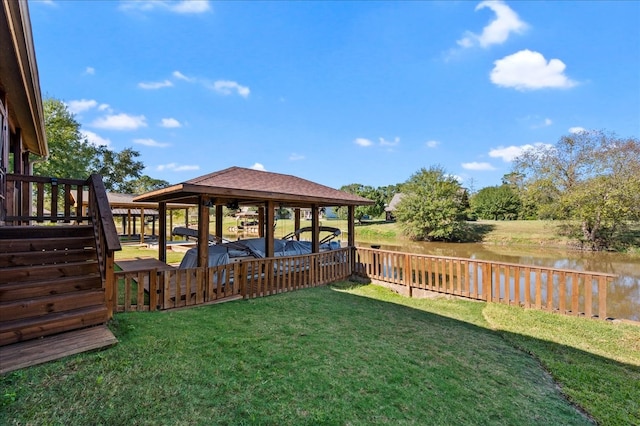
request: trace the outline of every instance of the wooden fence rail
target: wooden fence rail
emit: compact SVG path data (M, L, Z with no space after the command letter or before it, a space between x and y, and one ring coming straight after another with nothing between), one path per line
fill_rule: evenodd
M497 302L557 312L570 315L581 315L603 319L607 319L607 286L618 276L604 273L578 271L460 258L431 256L357 247L356 251L354 274L397 285L408 287L410 295L413 289L427 290L491 302Z
M145 269L114 272L115 290L114 299L117 303L116 312L163 310L212 303L223 299L240 298L248 299L260 297L322 285L348 278L351 274L352 249L344 248L315 254L257 259L248 259L220 266L169 270Z
M78 223L89 222L90 218L82 211L83 191L89 191L92 182L91 178L83 180L13 174L7 174L7 214L6 221L8 225L29 225L31 220L40 223L47 221L53 223Z

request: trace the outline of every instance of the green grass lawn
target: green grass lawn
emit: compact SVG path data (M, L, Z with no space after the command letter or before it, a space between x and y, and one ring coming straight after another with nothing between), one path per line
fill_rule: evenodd
M590 424L590 419L579 412L565 397L584 408L601 424L640 424L640 389L639 328L468 301L448 299L406 299L378 286L343 283L330 287L320 287L263 298L168 312L117 314L111 326L121 343L105 351L83 354L0 376L0 424L185 424L267 424L290 425L315 424L522 424Z
M115 252L115 258L116 262L120 260L140 258L146 258L150 257L158 259L158 249L150 249L145 246L135 245L123 245L121 251ZM184 252L182 252L167 250L167 263L172 264L180 262L184 256Z

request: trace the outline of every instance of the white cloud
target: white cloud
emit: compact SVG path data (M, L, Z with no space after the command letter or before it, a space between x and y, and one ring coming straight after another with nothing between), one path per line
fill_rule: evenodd
M435 140L430 140L426 142L426 146L429 148L435 148L440 145L440 142Z
M177 119L173 118L163 118L161 121L161 127L168 128L177 128L182 127L182 125Z
M67 107L70 112L74 114L78 114L96 107L98 105L97 101L93 100L82 99L80 100L72 100L67 103Z
M146 90L153 90L168 87L172 87L173 83L169 80L165 80L161 82L142 82L138 83L138 87L139 87Z
M368 147L374 144L373 143L373 142L368 139L364 138L356 138L354 141L354 143L360 146L364 147Z
M234 81L224 80L218 80L213 83L212 88L219 93L226 95L230 95L235 93L245 98L249 97L250 91L249 87L243 86Z
M488 171L495 170L495 169L490 163L484 162L472 162L468 163L462 163L462 166L464 169L478 171Z
M160 0L140 0L136 1L122 1L119 9L126 11L130 10L145 11L151 11L157 9L163 9L172 12L182 14L194 14L203 13L209 11L211 8L208 0L182 0L178 1Z
M381 137L380 139L379 137L380 145L383 146L396 146L399 144L400 140L400 138L399 137L395 137L393 141L388 141Z
M527 144L519 146L498 147L490 150L489 156L493 158L501 158L505 162L511 162L516 158L524 153L525 151L540 147L551 147L552 145L540 142L532 144Z
M137 116L132 116L127 114L121 113L122 114L110 115L95 120L92 124L92 127L115 130L133 130L147 126L146 119L143 115Z
M569 88L575 86L577 83L569 79L564 73L566 66L560 59L552 59L547 62L543 55L538 52L527 50L523 50L494 62L495 66L490 75L491 81L498 86L513 88L521 91L548 88Z
M189 14L194 13L192 14L202 13L206 12L210 10L210 5L208 0L184 0L177 2L172 2L170 9L171 10L178 13Z
M197 165L179 165L175 163L167 163L169 164L162 165L158 165L156 168L157 171L172 171L176 172L187 171L199 170L201 168Z
M97 134L93 132L84 130L80 131L82 135L87 141L89 143L95 146L104 146L109 147L111 146L111 142L109 139L103 138Z
M110 112L111 110L110 106L107 104L101 104L98 106L98 110L101 111L105 111Z
M305 158L305 156L299 154L293 153L289 156L289 160L292 161L297 161L304 160Z
M575 134L584 132L588 131L585 128L581 127L577 126L579 127L573 127L569 128L569 132L573 134Z
M486 8L491 9L496 15L495 19L485 26L480 35L467 31L462 39L458 40L457 44L463 48L467 48L479 45L484 48L494 44L502 44L507 40L511 33L521 34L528 28L527 24L519 18L518 14L514 11L502 1L483 1L476 6L476 11Z
M95 68L91 67L86 67L85 72L85 74L90 75L94 75L95 73Z
M134 143L146 146L153 147L166 147L171 145L169 144L156 141L153 139L148 138L146 139L134 139L133 141Z
M255 162L250 168L254 170L265 171L267 171L266 170L263 164Z
M191 82L195 79L188 77L179 71L178 72L177 70L172 73L173 77L177 79L186 81Z

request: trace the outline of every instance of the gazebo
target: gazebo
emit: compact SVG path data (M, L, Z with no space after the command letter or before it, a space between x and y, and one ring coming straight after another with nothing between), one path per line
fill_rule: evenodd
M231 167L226 169L195 178L184 182L135 197L133 201L158 203L159 217L159 261L166 262L167 239L166 230L167 203L198 205L198 267L207 266L209 233L209 208L215 208L215 236L221 238L223 234L223 207L236 208L244 206L253 206L258 208L259 235L265 237L265 257L269 258L274 256L274 229L275 209L280 208L293 208L295 213L294 220L296 230L300 228L300 208L311 208L312 232L312 253L318 253L320 249L319 239L320 227L318 213L321 207L347 206L348 210L348 247L355 247L354 206L374 204L371 200L335 189L294 176L239 167Z
M158 209L158 204L153 202L142 202L134 201L136 194L128 194L108 192L107 199L112 212L113 217L121 218L122 226L121 236L131 238L137 234L136 225L138 219L140 224L139 236L141 244L145 242L145 222L147 218L151 218L152 222L152 230L151 237L155 237L155 225L159 214ZM175 210L185 210L185 226L188 227L188 208L191 206L184 204L167 204L166 209L171 213ZM87 191L83 191L82 198L82 211L85 215L88 208L89 196ZM173 214L169 214L169 228L172 229L173 225ZM71 195L74 205L76 202L73 192Z

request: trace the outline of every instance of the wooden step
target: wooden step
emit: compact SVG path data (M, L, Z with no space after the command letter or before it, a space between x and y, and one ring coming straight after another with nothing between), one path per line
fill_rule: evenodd
M0 239L0 253L6 253L27 252L31 251L35 252L70 249L81 249L89 247L95 247L95 240L93 236L73 236L69 237L35 238Z
M105 324L108 319L108 313L105 305L93 306L66 312L52 313L43 317L36 317L19 320L0 322L0 346L2 346L58 333L83 328L90 326Z
M95 248L81 248L79 249L59 249L47 251L32 251L8 253L0 253L0 268L17 266L51 264L74 262L93 260L98 259Z
M67 356L89 351L110 347L117 344L117 340L110 330L105 326L96 326L59 334L25 342L21 342L6 346L0 347L0 374L62 358Z
M86 307L99 305L104 306L105 302L104 289L93 289L49 296L27 299L16 300L0 303L0 324L17 320L42 316Z
M9 267L3 268L0 272L0 283L35 281L40 280L62 277L79 276L84 276L98 272L99 265L96 259L95 261L90 261L71 263L65 263L49 265L33 265L14 267Z
M80 277L73 276L28 282L17 282L0 284L0 302L13 301L23 299L32 299L52 295L61 294L93 289L100 289L102 286L101 276L98 273Z
M27 238L31 239L42 238L57 238L89 236L93 237L93 227L90 225L60 225L56 226L6 226L0 227L0 240L9 239L16 239Z

